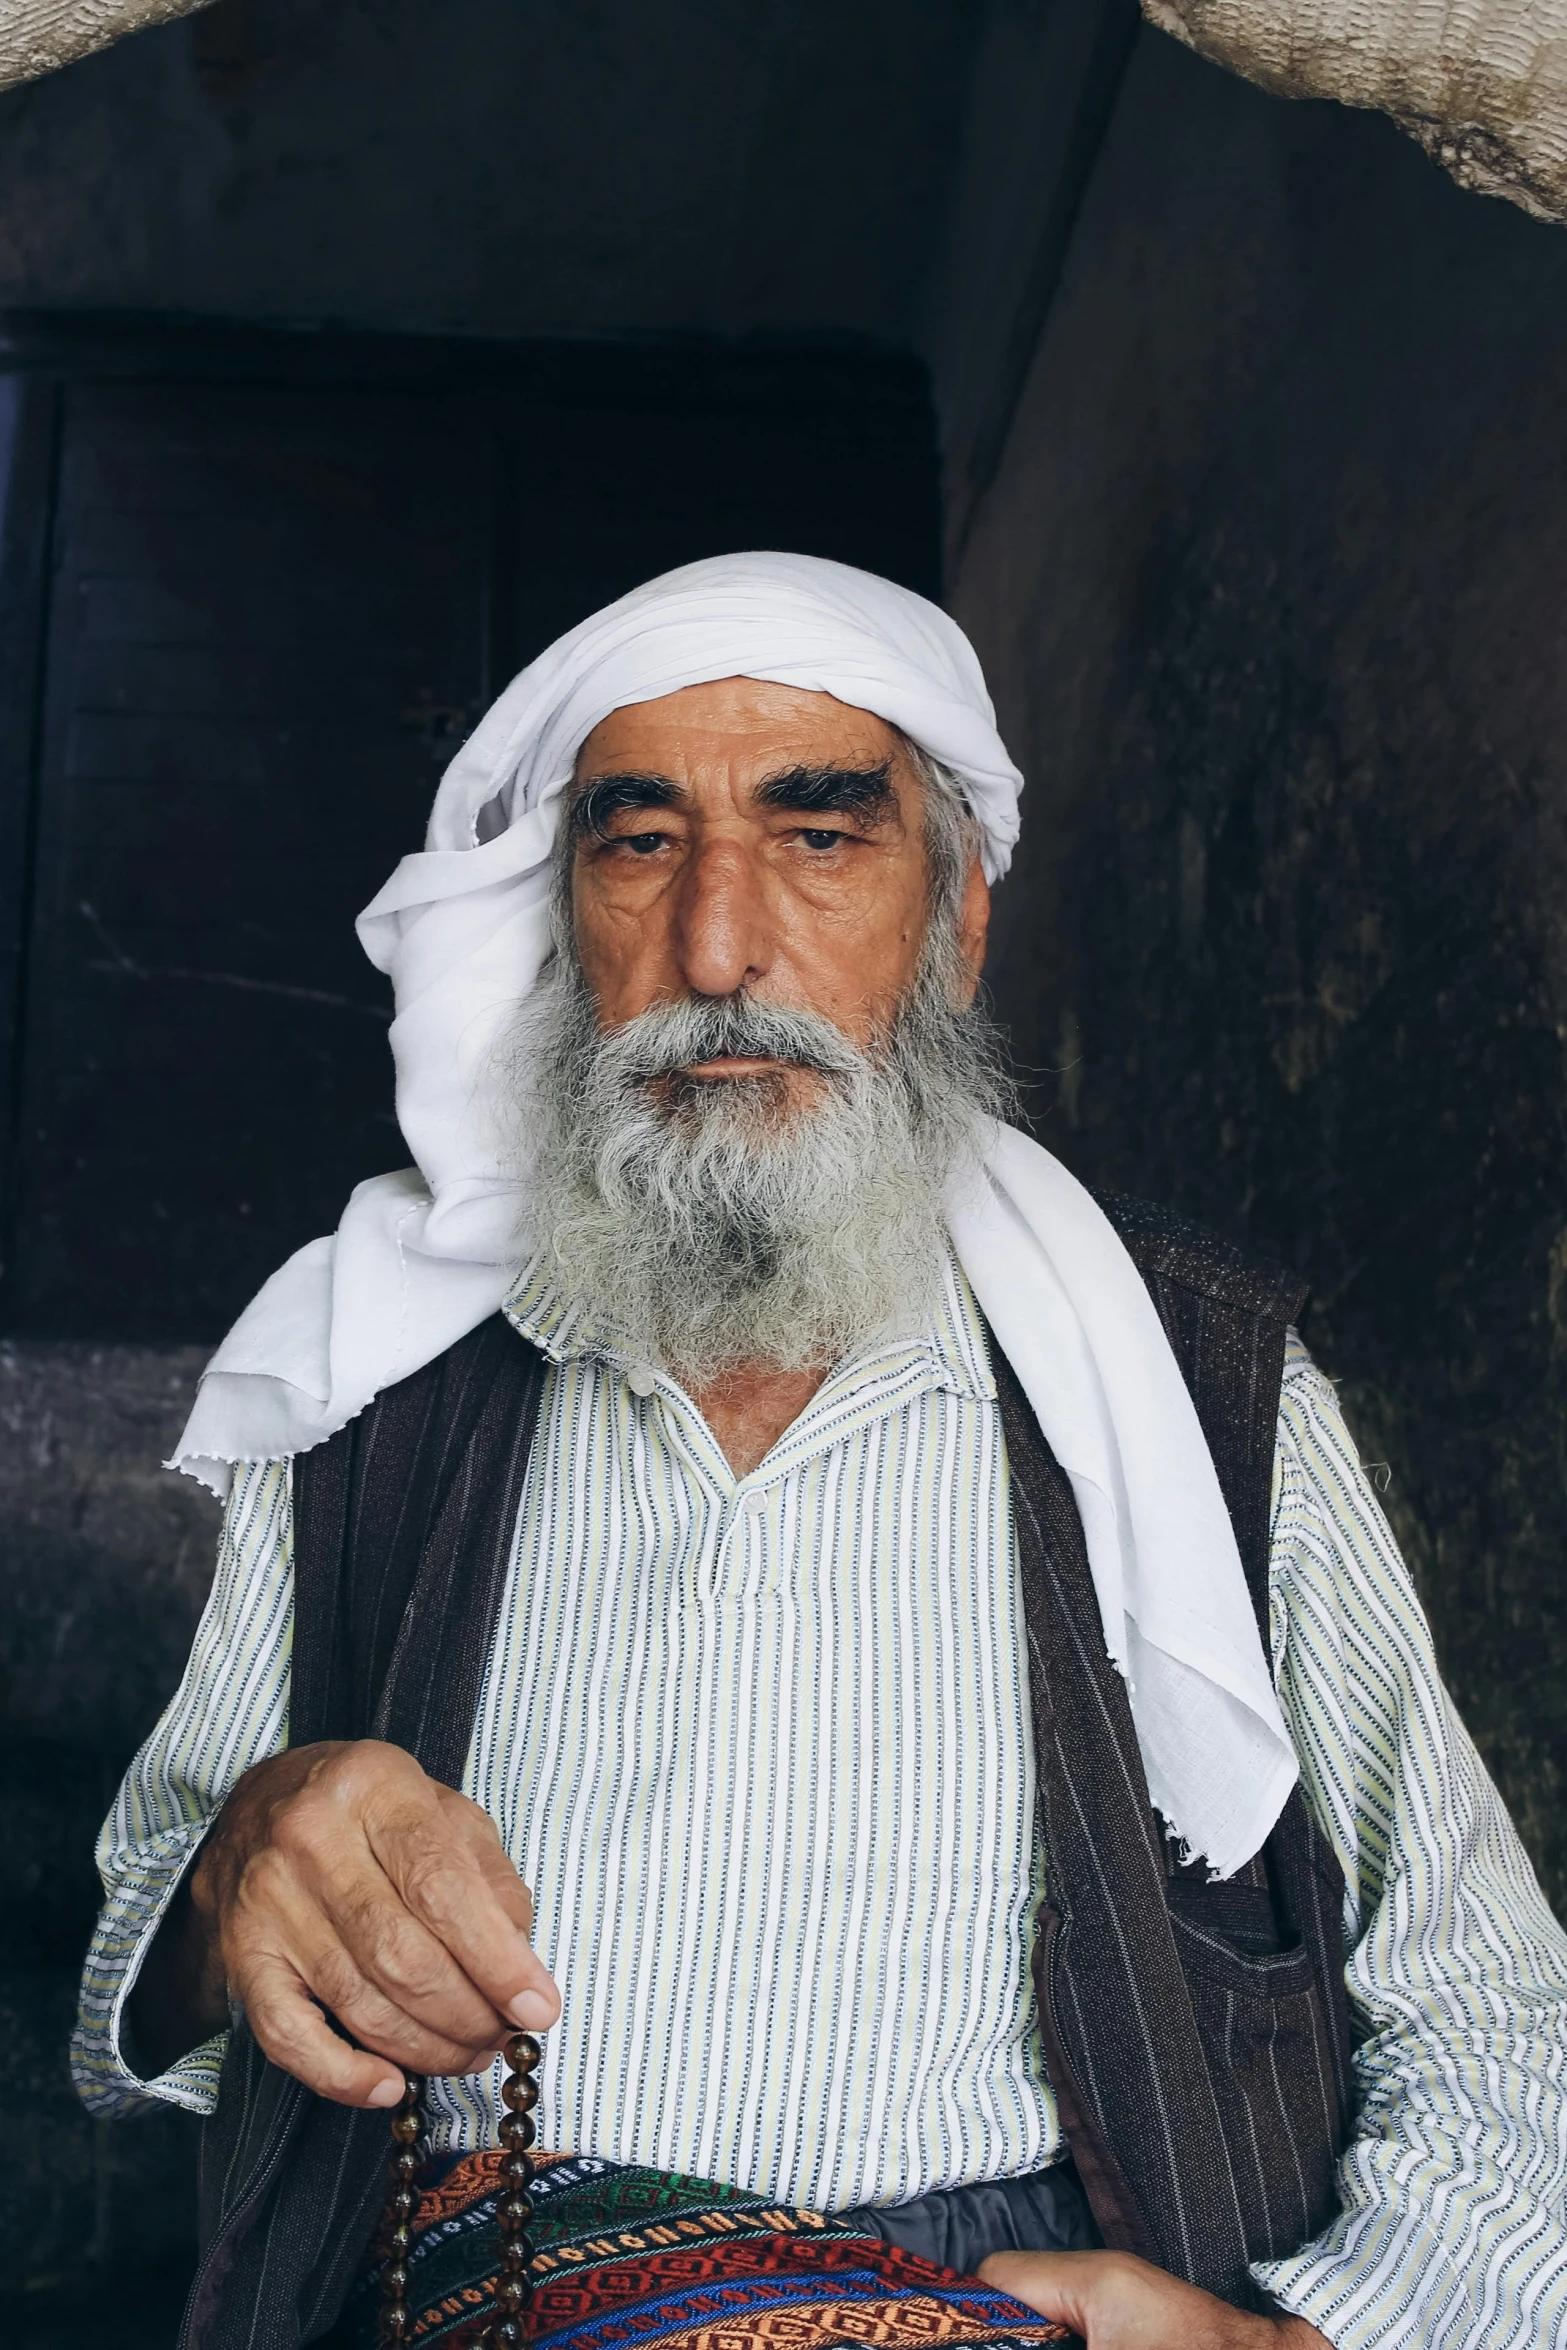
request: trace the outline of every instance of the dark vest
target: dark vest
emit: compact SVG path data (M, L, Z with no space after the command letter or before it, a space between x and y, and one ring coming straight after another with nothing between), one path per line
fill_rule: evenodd
M1033 1961L1049 2071L1070 2146L1104 2237L1241 2306L1257 2305L1246 2263L1290 2251L1322 2229L1334 2210L1333 2173L1350 2121L1350 2035L1343 1973L1341 1872L1295 1790L1261 1854L1223 1885L1179 1864L1149 1802L1124 1684L1107 1659L1077 1506L1008 1365L995 1354L1019 1549L1046 1869ZM434 1778L460 1785L536 1424L544 1360L497 1316L375 1402L333 1440L295 1461L296 1583L291 1742L378 1736L408 1748ZM203 2255L182 2335L182 2350L294 2350L330 2331L373 2237L389 2148L387 2119L323 2102L267 2061L242 2022L231 2036L216 2114L204 2127L200 2174ZM1220 1479L1265 1637L1270 1488L1286 1326L1304 1302L1300 1285L1170 1214L1119 1198L1103 1202L1145 1278L1198 1410Z

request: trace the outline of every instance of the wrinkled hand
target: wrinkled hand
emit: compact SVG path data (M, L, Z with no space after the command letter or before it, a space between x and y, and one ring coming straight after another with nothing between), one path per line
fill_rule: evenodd
M391 2106L403 2093L402 2071L459 2076L487 2068L512 2029L546 2029L560 2014L557 1989L529 1943L533 1905L488 1816L468 1799L430 1779L407 1752L376 1740L302 1747L255 1766L236 1783L191 1872L188 1906L200 1964L190 1995L214 2029L238 1999L266 2056L327 2098L357 2106ZM332 2029L329 2015L360 2045L356 2048Z
M1008 2251L991 2255L979 2266L981 2278L1048 2318L1065 2325L1084 2338L1091 2350L1329 2350L1322 2335L1302 2319L1244 2313L1134 2256L1113 2251L1041 2253Z

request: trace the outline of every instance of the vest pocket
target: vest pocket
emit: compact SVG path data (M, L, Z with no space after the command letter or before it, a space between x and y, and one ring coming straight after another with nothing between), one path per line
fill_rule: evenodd
M1315 1981L1310 1950L1298 1938L1281 1948L1270 1915L1267 1946L1260 1932L1239 1931L1227 1922L1204 1918L1200 1923L1172 1906L1171 1924L1182 1967L1194 1992L1199 1984L1247 1998L1272 2001L1304 1993Z
M1325 2227L1335 2207L1336 2102L1330 2052L1310 1951L1303 1943L1266 1953L1246 1952L1213 1927L1198 1926L1172 1909L1171 1924L1216 2102L1251 2259L1278 2257L1295 2250Z

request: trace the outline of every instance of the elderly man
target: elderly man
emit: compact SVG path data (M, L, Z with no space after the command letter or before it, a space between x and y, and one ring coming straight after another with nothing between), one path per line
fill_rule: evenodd
M361 919L366 947L395 982L399 1115L419 1170L360 1186L339 1229L277 1274L216 1357L178 1456L228 1495L218 1575L183 1686L130 1773L100 1849L109 1899L86 1972L76 2077L99 2112L165 2099L209 2115L192 2345L371 2339L363 2292L392 2108L420 2080L426 2166L393 2331L467 2340L492 2297L502 2042L517 2025L548 2034L539 2117L551 2211L590 2189L595 2223L539 2254L541 2336L691 2332L690 2245L721 2245L726 2341L836 2280L812 2341L870 2330L880 2342L1046 2340L1059 2320L1100 2350L1551 2344L1567 2336L1567 1947L1437 1675L1423 1618L1325 1382L1292 1332L1298 1286L1160 1211L1092 1199L1017 1130L975 992L1019 790L967 642L921 600L837 565L758 555L672 573L582 625L515 681L444 779L428 839ZM787 2252L740 2291L740 2239Z

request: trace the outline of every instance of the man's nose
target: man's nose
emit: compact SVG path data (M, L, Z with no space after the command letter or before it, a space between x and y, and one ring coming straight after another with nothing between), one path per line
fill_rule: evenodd
M742 843L719 839L700 844L687 863L678 885L675 939L683 979L693 995L728 997L766 975L774 955L764 879Z

